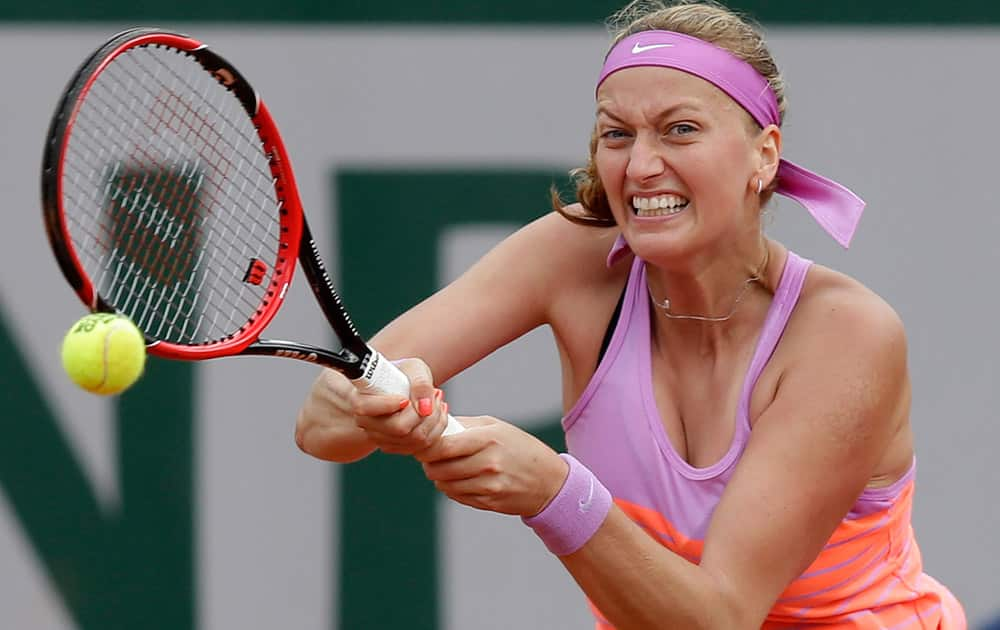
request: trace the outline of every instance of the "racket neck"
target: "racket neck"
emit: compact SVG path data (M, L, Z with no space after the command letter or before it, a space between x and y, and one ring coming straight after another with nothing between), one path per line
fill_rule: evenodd
M344 348L360 358L365 358L370 353L370 349L351 321L334 286L327 269L320 256L318 248L312 236L310 229L303 216L299 258L300 265L325 316Z

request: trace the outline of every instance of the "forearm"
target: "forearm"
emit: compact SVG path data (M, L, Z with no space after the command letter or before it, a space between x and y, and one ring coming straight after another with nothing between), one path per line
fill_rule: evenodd
M590 599L617 630L646 630L650 628L733 629L759 627L762 620L751 619L736 606L735 598L729 595L721 580L698 565L693 564L660 545L617 508L612 508L604 522L591 539L580 550L559 558Z

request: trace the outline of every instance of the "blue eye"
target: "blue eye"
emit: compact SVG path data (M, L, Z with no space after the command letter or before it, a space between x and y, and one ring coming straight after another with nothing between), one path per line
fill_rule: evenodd
M697 131L697 130L693 125L686 123L680 123L672 126L667 132L674 135L688 135Z
M628 137L627 133L622 130L618 129L612 129L602 133L600 137L604 139L612 140L616 140L621 139Z

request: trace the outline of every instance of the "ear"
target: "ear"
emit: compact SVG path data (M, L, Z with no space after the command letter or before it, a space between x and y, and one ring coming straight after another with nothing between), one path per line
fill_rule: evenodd
M755 143L757 167L757 174L763 181L765 189L771 184L776 176L781 157L782 135L780 128L772 124L764 128L758 135Z

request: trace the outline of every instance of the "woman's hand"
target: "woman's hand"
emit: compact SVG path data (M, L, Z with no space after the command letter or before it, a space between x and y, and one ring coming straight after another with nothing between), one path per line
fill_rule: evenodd
M496 418L483 416L459 418L467 430L447 437L415 455L422 463L426 475L440 491L455 501L479 509L520 516L532 516L540 512L560 490L568 473L568 466L558 454L534 436Z
M447 414L442 391L434 388L430 369L419 359L407 359L396 364L410 380L410 398L394 394L362 394L348 378L333 370L324 370L314 383L298 416L295 436L296 442L303 451L317 458L345 463L363 458L377 448L388 453L409 455L425 450L440 437L447 425Z
M395 454L412 455L425 450L436 442L447 427L447 404L443 399L444 394L442 390L435 388L429 367L421 360L412 358L396 362L397 367L407 376L410 384L410 399L394 395L355 394L352 400L358 426L364 431L368 439L383 452Z

